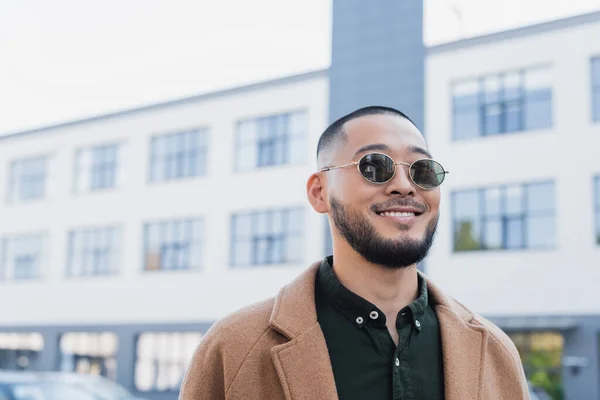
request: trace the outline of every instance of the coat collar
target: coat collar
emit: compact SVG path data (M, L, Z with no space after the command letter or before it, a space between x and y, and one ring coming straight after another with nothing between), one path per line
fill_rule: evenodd
M287 399L301 399L293 393L301 393L300 386L306 391L306 382L311 382L313 398L337 399L333 374L325 340L317 320L315 300L315 285L317 270L322 262L317 262L290 283L282 288L275 300L269 323L271 327L286 337L289 341L272 349L271 354ZM479 399L481 394L483 379L483 361L487 344L488 332L484 327L474 321L474 314L459 303L445 295L429 278L419 272L426 282L439 321L443 353L446 400Z

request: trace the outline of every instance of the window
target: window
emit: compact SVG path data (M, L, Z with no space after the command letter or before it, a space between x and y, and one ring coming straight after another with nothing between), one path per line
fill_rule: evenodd
M552 248L555 244L555 219L554 182L542 182L528 184L504 186L453 192L453 206L454 251L513 249L536 248Z
M0 370L26 370L34 367L40 353L44 347L44 341L43 336L39 333L0 333Z
M544 398L560 399L564 397L562 377L564 373L563 359L564 353L564 338L560 332L546 331L515 331L507 333L514 343L519 353L527 379L535 386L543 388L547 392L550 397L545 396Z
M145 264L144 269L148 271L165 270L184 270L197 269L201 268L202 262L202 251L201 242L203 230L203 223L201 219L187 219L183 220L174 220L155 222L146 224L145 229Z
M306 162L307 144L307 119L306 112L295 112L239 121L237 125L236 134L236 170L248 170L279 165L295 165Z
M206 174L206 160L208 135L206 129L197 129L156 136L151 139L150 182L166 181L200 176Z
M25 280L36 279L41 276L42 268L46 251L46 236L39 234L33 235L25 235L3 238L0 253L0 279L5 280Z
M25 202L37 199L41 199L45 197L47 188L47 179L48 157L37 157L17 160L12 162L10 173L10 194L9 201L13 203Z
M591 59L591 70L592 92L592 117L593 121L600 121L600 57L596 57Z
M297 263L303 261L303 211L300 207L294 209L272 210L238 214L232 215L232 230L231 265L236 266L252 266L276 264Z
M595 205L595 213L596 239L596 243L600 245L600 175L595 177L594 181L595 191L594 197Z
M116 381L117 375L117 365L116 356L118 348L118 338L116 334L111 332L67 332L60 336L60 372L73 372L82 374L101 375Z
M147 332L139 335L137 340L135 374L134 380L136 389L143 392L158 391L175 391L179 390L186 370L195 350L202 338L202 334L194 332L180 332L158 333Z
M105 145L79 150L76 155L75 186L75 192L81 192L94 191L115 188L117 184L117 174L118 162L117 164L119 146L115 144Z
M457 140L512 132L550 128L552 124L552 89L550 83L550 68L539 68L510 72L482 77L455 83L452 87L453 107L453 138Z
M120 230L115 227L102 227L100 228L95 228L74 230L69 233L68 265L67 272L68 276L89 276L108 275L117 272L119 265Z

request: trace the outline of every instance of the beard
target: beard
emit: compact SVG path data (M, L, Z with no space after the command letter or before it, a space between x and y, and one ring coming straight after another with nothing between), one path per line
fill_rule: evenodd
M392 269L409 267L423 260L427 255L433 242L439 218L439 213L428 224L423 239L419 240L407 238L387 239L380 235L366 217L348 210L342 202L331 196L330 200L333 221L338 231L353 249L369 262ZM399 230L406 230L408 227L399 227Z

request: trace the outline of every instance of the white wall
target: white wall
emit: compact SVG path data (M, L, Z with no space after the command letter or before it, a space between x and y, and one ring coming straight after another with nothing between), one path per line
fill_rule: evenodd
M277 290L313 262L321 258L324 247L324 218L312 210L306 199L305 181L316 167L314 152L318 138L327 123L328 85L326 74L303 80L215 98L193 104L181 105L61 128L53 131L5 139L0 142L0 236L38 231L48 231L50 242L49 266L40 280L29 282L0 282L0 325L35 324L166 322L210 322L241 306L275 295ZM300 265L229 269L230 217L233 212L287 206L305 206L305 261ZM287 166L240 173L234 172L234 130L237 119L291 111L305 109L308 113L309 145L306 149L308 164L301 166ZM204 217L203 253L205 266L199 271L143 272L142 223L154 219L199 216ZM147 184L149 139L154 134L201 126L209 127L208 173L204 177L153 184ZM73 228L114 224L122 227L121 265L118 275L108 277L66 278L67 232ZM73 169L76 149L100 143L116 142L122 143L123 186L118 189L102 193L73 194ZM50 193L43 201L14 205L5 202L10 161L26 154L52 154Z
M430 54L426 64L426 125L429 144L435 156L451 173L443 186L443 203L438 236L427 265L429 275L455 297L478 312L494 314L545 314L568 313L583 314L600 312L600 247L596 245L593 215L592 177L600 172L600 123L591 124L590 55L600 55L600 41L590 38L600 38L600 22L562 30L451 51ZM548 251L527 250L517 251L453 253L450 194L453 190L541 180L554 179L556 192L556 248ZM553 110L553 129L545 131L527 132L452 142L451 81L548 63L552 64Z

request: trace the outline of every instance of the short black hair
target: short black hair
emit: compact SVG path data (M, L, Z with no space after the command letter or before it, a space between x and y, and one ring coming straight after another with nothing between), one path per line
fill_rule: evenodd
M330 148L338 140L344 138L344 134L343 127L345 123L357 118L370 115L394 115L399 116L408 120L414 125L417 126L406 114L394 108L382 106L367 106L354 111L340 118L334 122L321 134L317 147L317 160L320 153L326 149Z

